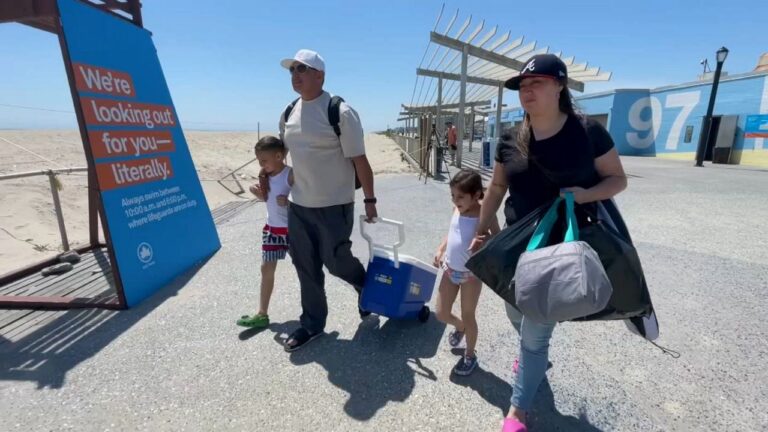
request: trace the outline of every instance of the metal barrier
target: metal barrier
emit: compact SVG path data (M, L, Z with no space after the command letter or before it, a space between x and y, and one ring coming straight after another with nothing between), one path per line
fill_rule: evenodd
M222 187L231 193L237 196L242 195L245 191L239 180L235 174L240 170L244 168L259 159L253 158L244 164L226 174L216 181L222 186ZM232 178L239 189L238 191L233 191L223 183L224 180L228 178L228 176Z
M54 206L62 243L62 247L65 252L70 250L65 224L58 191L61 189L61 184L57 177L58 175L75 173L80 172L88 172L87 168L76 167L74 168L52 169L48 170L35 171L16 173L12 174L0 175L0 181L47 175L48 177Z

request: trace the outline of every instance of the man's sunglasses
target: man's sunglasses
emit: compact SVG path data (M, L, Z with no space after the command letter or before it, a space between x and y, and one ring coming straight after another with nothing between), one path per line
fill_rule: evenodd
M289 73L292 74L295 72L302 74L306 72L311 69L312 70L317 70L304 64L298 64L300 65L293 66L293 65L289 67Z

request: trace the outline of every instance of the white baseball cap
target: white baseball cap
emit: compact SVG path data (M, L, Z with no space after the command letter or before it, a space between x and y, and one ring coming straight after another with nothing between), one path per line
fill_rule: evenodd
M285 68L288 69L292 66L294 62L299 62L319 71L325 71L325 64L324 60L317 52L306 49L301 49L295 54L293 58L283 59L280 64Z

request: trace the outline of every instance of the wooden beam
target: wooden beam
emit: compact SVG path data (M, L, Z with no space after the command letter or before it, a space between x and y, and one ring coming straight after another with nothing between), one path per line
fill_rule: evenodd
M600 72L600 68L599 67L595 67L593 68L589 68L582 71L572 73L571 74L569 70L569 76L573 76L576 78L586 78L596 76L598 76Z
M100 0L104 4L98 7L105 8L115 10L121 10L126 12L130 12L128 3L123 1L113 0Z
M138 26L143 28L143 20L141 11L142 5L140 0L129 0L128 12L133 16L134 23Z
M27 19L19 20L18 23L40 30L56 34L57 32L56 21L56 17L38 17L40 18Z
M611 80L612 72L603 72L599 74L594 76L583 78L585 82L603 81L607 81Z
M0 23L9 22L15 22L25 20L31 20L44 17L56 17L57 11L55 0L13 0L11 1L4 1L0 2Z
M402 105L403 111L409 114L418 112L423 113L431 113L437 110L437 106L425 106L409 107L405 105ZM481 106L491 105L492 101L488 100L483 101L469 102L465 103L465 108L469 108ZM442 104L441 107L442 111L460 108L458 103L453 104Z
M115 300L111 299L104 301L95 301L91 298L62 297L56 296L0 296L0 308L23 309L49 309L54 310L86 308L122 309L121 305Z
M436 120L435 122L437 126L437 131L439 136L444 136L443 125L441 116L442 110L443 96L443 78L439 76L438 81L437 109L436 112Z
M459 51L463 51L465 46L469 55L475 57L518 71L524 67L524 62L487 50L435 32L431 32L430 37L431 41L440 45ZM583 92L584 88L584 83L568 78L568 87L579 92Z
M140 0L99 0L102 4L94 3L94 0L86 0L86 1L99 9L113 14L118 17L126 20L140 27L143 27L143 21L141 15L141 4ZM117 11L123 12L123 14L116 12Z
M460 168L462 167L462 160L464 144L464 135L466 131L465 116L466 118L466 83L469 52L468 48L470 44L464 44L461 55L461 80L459 90L459 111L457 120L458 126L457 125L458 138L457 149L455 159L455 165Z
M56 0L1 0L0 5L0 23L9 22L16 22L49 32L57 33L55 21L58 15ZM129 21L140 27L144 27L141 15L141 0L100 0L100 4L92 0L83 0L83 2L97 8ZM120 10L123 14L115 12Z
M441 78L454 81L461 81L461 76L457 74L432 70L417 68L417 75L419 75L436 78ZM496 87L505 83L502 81L486 78L471 76L467 76L466 81L467 83L484 85Z
M501 121L503 102L503 93L504 87L500 86L498 89L497 101L495 122L494 131L494 137L497 141L497 144L501 135Z
M408 112L400 112L399 115L404 118L420 118L417 116L429 113L430 114L437 114L437 111L435 107L432 107L432 109L427 111L423 110L414 111ZM456 115L458 111L454 111L440 110L440 116L446 116L451 117Z

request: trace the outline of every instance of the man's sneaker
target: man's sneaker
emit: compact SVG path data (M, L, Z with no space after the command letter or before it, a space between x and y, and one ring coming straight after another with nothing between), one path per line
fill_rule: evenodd
M456 375L463 376L467 376L471 374L478 365L478 361L477 356L471 356L462 356L458 363L457 363L453 369L453 371Z
M456 347L460 344L464 337L464 332L458 331L459 330L455 330L451 332L450 332L448 337L449 345L452 347Z

